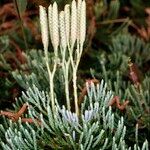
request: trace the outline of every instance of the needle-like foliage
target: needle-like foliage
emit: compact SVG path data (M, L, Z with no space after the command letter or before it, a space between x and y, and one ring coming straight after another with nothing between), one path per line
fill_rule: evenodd
M148 150L148 142L145 138L140 144L138 138L138 134L139 123L130 126L135 129L134 134L136 140L129 144L128 136L131 134L129 133L127 121L129 121L128 114L129 112L134 120L138 120L139 115L145 115L144 111L149 112L149 99L148 90L144 91L142 90L145 86L150 87L147 77L138 87L126 85L120 85L119 71L116 76L116 81L109 79L106 68L102 58L100 62L103 68L101 73L106 81L102 80L94 83L93 80L87 80L84 90L80 93L83 94L83 98L79 100L78 83L78 78L77 74L82 53L86 34L86 5L85 0L73 0L71 5L66 5L63 11L59 12L58 7L56 2L49 6L47 11L45 7L40 6L40 21L43 47L43 51L39 50L33 50L28 53L23 55L28 62L21 67L22 71L17 71L13 72L13 75L16 80L24 89L21 96L16 101L13 112L7 111L1 111L1 113L3 124L0 124L0 148L4 150L45 150L49 149L78 150L106 150L110 149L115 150ZM119 101L115 100L117 109L116 112L112 104L112 100L116 94L122 98L123 96L131 100L132 105L126 108L126 104L123 110ZM116 49L121 47L115 47L115 40L110 49ZM49 52L49 45L51 41L53 52ZM119 89L120 86L128 88L124 91ZM120 112L124 110L128 112L126 115ZM73 85L69 86L71 82ZM143 100L141 104L141 99Z

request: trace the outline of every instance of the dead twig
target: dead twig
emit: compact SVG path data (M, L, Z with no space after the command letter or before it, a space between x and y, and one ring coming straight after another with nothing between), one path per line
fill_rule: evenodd
M31 118L23 118L21 117L27 109L28 105L27 104L23 104L23 105L18 112L14 113L14 112L5 111L1 111L0 114L0 115L5 116L12 120L13 122L17 122L19 119L20 117L21 119L21 121L24 122L32 123L36 122L40 125L41 125L41 121L37 120L39 119L34 119L34 120Z
M128 62L129 68L130 73L129 71L130 77L135 87L138 89L140 85L140 81L138 68L137 68L135 64L132 63L130 59L129 60L129 64Z
M107 105L112 106L116 104L116 107L120 110L122 111L125 110L127 105L128 105L129 101L127 100L122 103L124 104L120 104L120 100L119 96L117 96L113 97L113 98L109 103L109 104Z

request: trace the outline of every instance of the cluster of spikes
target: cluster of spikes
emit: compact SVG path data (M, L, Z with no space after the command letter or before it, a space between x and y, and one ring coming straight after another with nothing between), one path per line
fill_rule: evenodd
M46 8L42 6L40 6L40 20L41 26L42 40L44 48L45 49L47 49L49 44L49 35L50 35L51 42L53 46L55 52L57 51L59 46L60 46L64 49L66 49L67 46L72 47L70 48L74 47L76 41L78 41L80 45L83 45L85 39L86 29L86 5L84 0L78 0L78 2L77 2L74 0L73 0L71 4L71 7L69 4L65 5L64 10L59 13L57 4L55 1L52 6L51 4L48 8L48 15L47 17Z
M49 6L47 11L45 7L41 6L40 7L40 19L41 29L42 39L44 50L46 62L47 70L49 75L50 95L50 99L53 111L54 113L55 111L55 102L57 98L54 94L54 79L55 73L57 69L58 63L62 67L65 86L65 93L66 97L67 109L70 110L71 108L70 104L69 83L69 77L73 78L72 79L73 87L74 94L73 92L76 113L79 114L78 102L77 83L77 73L78 67L82 53L83 49L83 45L85 40L86 32L86 5L85 0L78 0L78 3L74 0L73 0L71 4L72 5L65 5L64 10L60 12L58 12L58 7L56 2ZM54 50L54 55L53 64L50 65L54 67L50 67L49 63L50 63L48 54L49 42L50 40ZM72 70L72 74L71 75L70 70Z

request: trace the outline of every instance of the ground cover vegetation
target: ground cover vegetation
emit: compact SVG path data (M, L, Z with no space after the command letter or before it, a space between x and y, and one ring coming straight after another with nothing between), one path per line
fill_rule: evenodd
M12 1L6 0L1 0L0 3L0 108L0 149L9 150L27 150L72 149L92 150L102 149L125 150L123 149L145 150L149 150L150 118L150 47L150 2L142 0L129 1L127 0L80 0L76 1L66 0L67 1L59 0L54 1L46 0L25 0L21 1L17 0Z

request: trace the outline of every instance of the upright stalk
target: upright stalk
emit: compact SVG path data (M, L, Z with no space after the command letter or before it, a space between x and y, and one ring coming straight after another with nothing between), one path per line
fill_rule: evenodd
M45 53L46 63L47 70L48 72L49 80L50 94L50 99L52 107L53 112L55 112L55 108L54 97L54 90L53 79L54 75L52 75L49 64L48 55L48 50L46 49L44 49Z
M65 85L65 91L67 106L67 108L70 112L71 108L70 104L69 91L69 66L70 62L69 59L67 63L66 61L66 69L64 70L65 72L64 71Z
M50 79L50 95L52 108L52 112L55 113L55 103L54 90L54 86L53 81L54 83L53 79L53 76L51 76Z
M28 49L28 46L25 33L24 29L22 16L20 10L18 6L18 4L16 0L13 0L17 11L18 16L20 20L20 24L22 32L25 45L26 49Z
M78 101L77 86L77 68L79 67L77 67L75 62L73 58L73 51L74 47L70 47L72 48L69 47L69 54L70 59L73 71L73 80L72 78L73 84L74 97L75 111L78 116L79 114Z
M76 114L79 115L78 101L77 87L77 71L75 67L73 70L73 85L74 95L75 109Z

